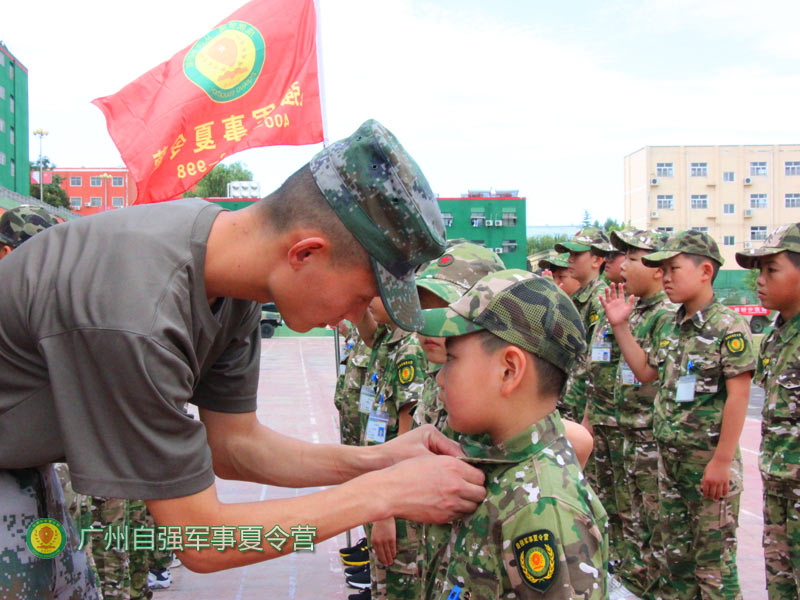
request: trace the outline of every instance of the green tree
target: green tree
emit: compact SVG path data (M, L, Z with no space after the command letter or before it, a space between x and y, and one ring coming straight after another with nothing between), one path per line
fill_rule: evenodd
M528 237L527 244L527 256L544 250L548 250L554 248L555 244L560 242L564 242L570 239L570 236L563 234L550 235L550 234Z
M43 201L53 206L67 208L69 208L69 198L67 192L60 185L63 178L55 173L52 178L52 184L44 184L43 195ZM35 198L40 198L40 192L39 184L31 184L30 189L30 195Z
M760 273L759 269L750 269L746 274L743 279L744 284L746 288L752 291L757 291L757 285L756 281Z
M237 161L228 165L218 164L192 188L183 194L184 197L218 198L227 196L227 183L234 181L253 181L253 174L243 164Z
M587 227L591 225L590 215L588 210L584 210L584 214L582 222L582 227Z

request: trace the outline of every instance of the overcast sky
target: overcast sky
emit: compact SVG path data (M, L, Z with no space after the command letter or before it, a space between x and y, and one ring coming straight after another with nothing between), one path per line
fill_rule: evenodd
M799 143L800 49L797 39L800 5L798 1L690 0L633 1L623 0L557 2L534 0L321 0L323 65L329 139L347 136L363 121L373 116L389 127L420 164L437 194L456 197L469 189L517 189L528 198L528 225L578 223L587 208L594 219L622 218L623 156L646 145ZM89 101L114 92L198 39L245 2L212 0L138 0L134 2L40 0L36 3L6 2L0 16L0 38L29 71L30 129L48 129L43 152L59 167L111 167L124 165L107 132L101 112ZM232 156L252 170L265 195L318 151L318 146L258 148ZM31 134L31 159L38 157L38 139Z

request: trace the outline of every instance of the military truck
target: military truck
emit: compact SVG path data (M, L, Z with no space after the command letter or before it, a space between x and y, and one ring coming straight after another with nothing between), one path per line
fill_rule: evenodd
M274 334L276 328L282 324L282 318L274 303L270 302L262 305L262 313L260 323L261 338L271 338Z

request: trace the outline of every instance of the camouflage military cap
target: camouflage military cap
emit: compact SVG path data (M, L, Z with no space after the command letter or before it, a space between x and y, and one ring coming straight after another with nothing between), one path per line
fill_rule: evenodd
M585 227L576 233L570 241L555 243L555 250L560 253L569 252L583 252L588 251L593 248L603 254L614 251L607 236L600 228L594 227Z
M434 195L420 168L391 132L375 120L368 120L349 137L329 145L311 159L309 166L316 183L330 205L347 228L369 253L381 297L389 315L396 324L409 331L418 329L422 324L421 313L414 275L417 266L441 255L446 247L444 224Z
M661 250L669 239L669 234L655 230L644 230L630 229L632 230L612 231L609 236L612 244L616 249L622 252L626 252L630 249L637 249L655 251Z
M31 237L43 230L59 223L56 219L44 209L31 206L21 206L9 210L0 215L0 242L15 248Z
M490 249L471 242L460 242L449 246L441 257L429 263L417 276L416 285L421 288L427 289L449 303L456 301L484 276L490 273L506 269L505 265L500 257Z
M737 263L744 268L750 269L754 268L758 268L758 261L761 257L775 254L786 251L790 251L800 253L800 223L779 226L765 241L762 247L737 252L735 256Z
M554 269L568 268L569 253L561 253L561 254L542 259L538 261L538 267L542 269L548 269L552 271Z
M670 238L660 251L642 256L642 262L649 267L659 267L662 262L680 254L692 254L707 257L717 262L720 266L725 263L717 244L711 236L704 232L693 230L684 230Z
M549 279L518 269L509 269L487 275L474 285L463 297L446 308L423 310L425 324L421 332L425 335L441 337L457 336L487 329L502 339L534 354L567 372L585 350L585 332L579 313L568 296Z

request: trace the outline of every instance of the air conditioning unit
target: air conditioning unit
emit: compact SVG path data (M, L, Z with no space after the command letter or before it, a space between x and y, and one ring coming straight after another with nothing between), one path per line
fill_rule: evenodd
M489 219L487 219L485 223L485 226L488 227L492 227L494 224L493 220Z
M751 185L752 183L752 178L750 177L745 177L743 180L744 185Z
M501 247L496 247L498 248L494 248L495 253L500 254L504 253L503 252L503 248Z
M498 227L503 226L503 222L502 219L500 219L494 221L494 225Z
M745 249L747 249L751 248L752 244L751 242L744 242L743 245Z
M753 210L751 209L745 209L743 212L743 214L745 218L752 218L753 214Z
M659 212L657 211L651 211L650 216L652 218L658 218L659 216Z
M659 179L655 177L653 178L651 178L650 183L651 186L657 186L659 183Z

